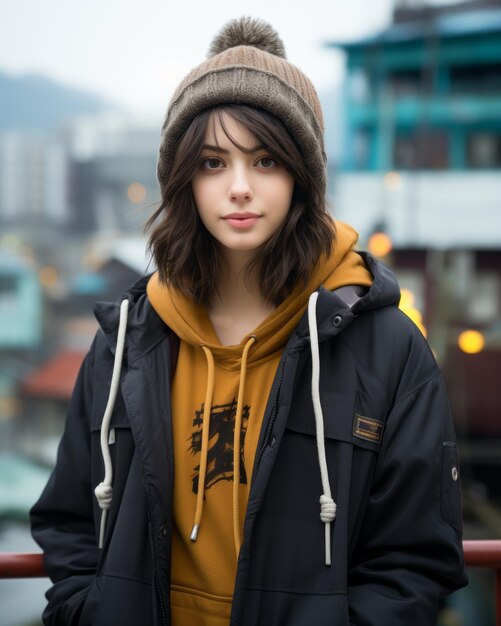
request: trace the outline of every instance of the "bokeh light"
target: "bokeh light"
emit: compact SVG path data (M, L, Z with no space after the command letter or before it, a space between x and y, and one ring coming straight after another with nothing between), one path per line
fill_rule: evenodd
M475 354L481 352L485 346L485 339L482 333L478 331L474 330L466 330L461 333L458 338L458 345L461 350L466 353L471 354Z
M402 185L402 176L397 172L391 171L386 173L383 179L384 184L385 188L389 191L396 191L400 189Z
M392 249L392 242L390 237L385 233L381 232L377 232L372 234L368 242L368 249L374 256L379 257L383 257L387 255Z
M59 278L57 270L53 267L48 266L40 268L39 273L39 280L41 285L45 288L50 288L54 287L57 283Z
M415 295L411 290L403 288L401 291L401 298L399 303L399 307L414 323L420 330L424 337L427 337L427 330L423 323L423 317L421 311L414 306L415 302Z
M140 183L135 182L131 184L128 188L127 193L128 198L132 203L137 204L141 203L145 200L147 193L145 186Z

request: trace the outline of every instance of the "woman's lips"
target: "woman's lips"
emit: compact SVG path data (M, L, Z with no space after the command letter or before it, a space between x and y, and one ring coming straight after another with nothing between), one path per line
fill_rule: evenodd
M260 216L255 214L232 214L224 218L227 223L231 226L238 229L243 229L248 228L254 225L258 220Z

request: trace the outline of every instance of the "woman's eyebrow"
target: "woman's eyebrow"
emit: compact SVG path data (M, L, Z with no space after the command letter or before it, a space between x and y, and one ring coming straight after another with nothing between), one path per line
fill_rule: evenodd
M216 152L223 154L229 154L229 150L215 145L205 144L202 146L202 150L208 150ZM253 154L262 150L266 147L262 144L260 144L250 148L238 147L239 150L246 154Z

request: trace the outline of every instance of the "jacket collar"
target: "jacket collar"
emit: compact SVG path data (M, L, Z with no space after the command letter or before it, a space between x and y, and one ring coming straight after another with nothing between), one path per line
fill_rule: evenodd
M121 298L129 300L129 311L127 323L126 347L127 359L130 363L143 356L172 333L152 307L146 295L146 285L151 275L147 275L138 280ZM113 303L107 302L96 302L94 306L94 314L104 334L110 350L114 354L117 341L120 311L120 302Z
M319 287L319 296L317 306L317 321L319 342L326 340L338 334L351 324L354 318L368 311L388 306L397 306L400 299L400 291L396 277L390 268L367 252L359 252L373 277L373 283L363 296L359 298L353 297L356 286L349 290L343 288L332 291L327 290L323 287ZM305 315L301 320L296 330L296 339L309 341L309 333L307 316Z

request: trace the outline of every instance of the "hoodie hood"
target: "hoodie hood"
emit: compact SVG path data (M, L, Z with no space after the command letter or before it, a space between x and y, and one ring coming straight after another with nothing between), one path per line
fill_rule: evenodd
M251 332L255 339L255 344L249 354L248 367L259 365L262 361L283 348L291 333L305 313L309 296L321 286L330 291L349 285L371 286L372 277L362 258L354 249L358 236L357 232L350 226L341 222L336 222L336 240L331 254L328 258L322 257L317 264L306 287L299 286ZM181 340L195 346L205 345L210 349L215 359L223 366L229 369L239 369L241 360L242 348L250 339L250 334L244 336L239 344L232 346L222 346L211 324L205 306L196 304L178 291L160 283L157 272L148 281L147 291L150 302L157 313Z
M147 294L147 286L155 274L149 274L142 277L128 289L118 301L97 301L93 308L94 315L106 339L111 353L115 355L120 317L120 303L127 299L129 305L127 324L126 352L128 364L140 358L173 331L165 324L151 304ZM387 306L397 306L400 299L400 290L397 279L392 269L368 252L364 251L353 252L362 259L372 281L366 292L352 307L352 311L357 315ZM345 299L341 297L342 288L331 292L322 289L322 297L318 306L323 309L336 308L345 304ZM332 333L331 323L324 330L319 323L319 341ZM306 316L304 314L297 328L296 335L305 335L299 330L307 327Z

